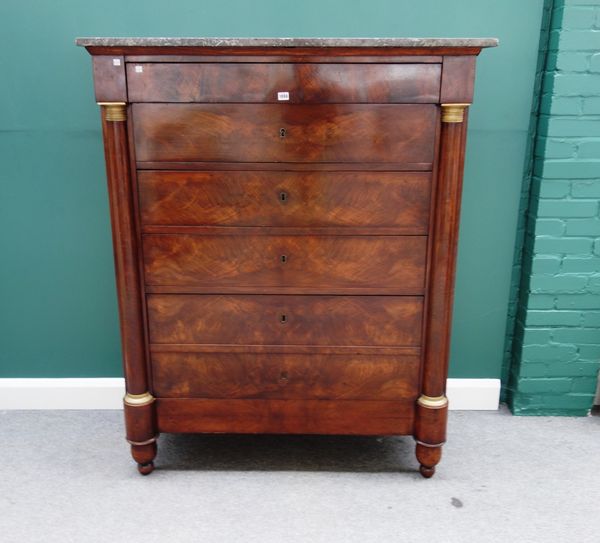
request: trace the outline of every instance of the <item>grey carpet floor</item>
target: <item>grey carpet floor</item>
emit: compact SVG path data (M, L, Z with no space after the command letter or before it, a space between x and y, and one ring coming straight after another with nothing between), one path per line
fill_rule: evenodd
M228 542L305 542L385 543L434 541L439 543L502 542L600 542L600 418L514 417L504 410L497 412L451 412L448 441L437 475L429 481L419 477L411 438L379 438L283 436L161 436L156 471L146 478L138 475L123 439L122 414L114 411L60 411L0 412L0 539L1 543L60 542L141 542Z

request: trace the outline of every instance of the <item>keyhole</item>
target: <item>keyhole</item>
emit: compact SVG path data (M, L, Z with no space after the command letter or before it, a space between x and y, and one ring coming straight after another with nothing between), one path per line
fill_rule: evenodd
M289 260L288 259L287 255L281 255L280 258L281 263L285 263Z
M282 202L286 202L288 199L288 194L285 192L280 192L279 197L280 201Z
M284 324L288 322L288 318L287 315L283 314L282 314L279 319L281 324Z
M280 374L280 381L288 381L288 373L286 371L282 371Z
M286 136L286 129L284 128L280 128L279 133L280 137L283 138Z

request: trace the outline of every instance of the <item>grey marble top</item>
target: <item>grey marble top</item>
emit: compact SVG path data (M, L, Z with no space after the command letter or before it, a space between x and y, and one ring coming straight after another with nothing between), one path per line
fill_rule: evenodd
M421 47L425 48L446 47L471 47L478 48L498 46L498 38L214 38L174 38L160 37L156 38L83 37L76 39L76 45L87 47L91 46L102 47L124 47L128 46L145 47L171 47L184 46L207 47Z

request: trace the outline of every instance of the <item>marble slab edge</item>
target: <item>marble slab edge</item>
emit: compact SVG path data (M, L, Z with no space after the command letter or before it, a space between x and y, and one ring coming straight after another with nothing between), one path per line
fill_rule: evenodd
M86 47L392 47L437 48L442 47L475 48L496 47L499 42L497 38L213 38L176 38L162 37L152 38L128 37L80 37L75 40L76 45Z

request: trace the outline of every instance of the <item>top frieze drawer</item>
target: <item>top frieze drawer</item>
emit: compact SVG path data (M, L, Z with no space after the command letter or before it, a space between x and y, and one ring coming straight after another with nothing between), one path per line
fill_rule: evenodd
M228 103L275 103L279 102L298 103L439 103L441 65L420 63L408 64L360 63L144 63L127 63L128 98L130 102Z

